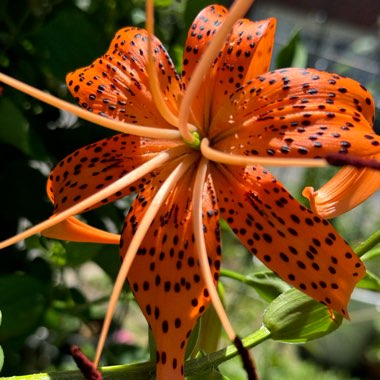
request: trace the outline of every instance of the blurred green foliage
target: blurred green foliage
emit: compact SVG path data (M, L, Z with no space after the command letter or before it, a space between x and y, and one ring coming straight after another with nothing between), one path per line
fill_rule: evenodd
M0 308L3 316L0 331L0 365L3 359L1 346L6 357L1 375L8 376L51 370L62 370L75 367L69 355L70 344L79 344L87 355L92 356L113 282L120 264L117 247L89 244L66 243L33 237L24 242L6 249L0 253ZM144 0L32 0L2 0L0 4L0 71L64 99L72 101L65 86L65 74L87 64L105 52L115 32L126 25L144 26ZM48 173L60 160L76 149L110 135L109 131L76 119L12 89L0 85L2 95L0 99L0 200L0 241L13 235L19 230L48 218L52 210L45 193L45 184ZM226 272L224 278L228 308L240 334L248 334L260 326L262 315L266 305L289 287L272 273L263 270L240 245L227 228L223 230L225 265L245 277L238 279ZM147 325L126 286L113 322L112 331L104 356L104 364L117 364L149 359ZM325 372L314 362L301 360L296 349L270 342L257 351L257 362L263 379L342 379L355 378L349 372L353 368L341 366L341 370ZM201 8L213 2L208 0L175 1L161 0L156 2L156 33L163 42L180 70L182 49L189 25ZM114 232L120 230L130 200L126 199L85 214L85 218L91 225ZM373 344L363 358L356 358L355 367L367 372L380 366L380 321L376 320L371 326ZM303 59L305 54L297 34L280 55L281 65L292 64L296 54ZM294 187L299 191L305 183L316 187L332 174L325 171L320 175L304 172ZM240 379L244 377L239 360L233 360L221 367L229 379ZM368 236L367 230L345 229L351 243ZM313 347L301 351L304 358L313 358ZM247 285L252 286L256 291L247 291ZM214 378L221 378L219 373L213 373ZM374 280L368 280L370 285L375 287Z

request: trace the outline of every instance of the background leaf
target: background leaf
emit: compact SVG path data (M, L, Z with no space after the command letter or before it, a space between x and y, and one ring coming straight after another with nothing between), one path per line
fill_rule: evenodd
M327 307L305 295L296 289L292 288L283 293L272 302L266 310L263 317L264 326L271 332L271 338L282 342L301 343L316 339L328 334L337 329L342 322L342 318L340 314L329 311Z
M276 68L299 67L306 67L308 55L306 49L302 43L300 37L300 32L298 31L294 33L292 38L288 41L287 45L283 46L279 52L276 59Z
M23 115L10 99L6 98L0 97L0 118L1 122L0 135L0 140L4 143L10 144L26 154L30 154L29 135L29 124Z
M0 303L3 315L2 324L0 328L0 341L16 336L22 335L32 331L38 324L41 320L44 311L47 306L49 289L41 282L35 278L27 275L15 275L0 276Z

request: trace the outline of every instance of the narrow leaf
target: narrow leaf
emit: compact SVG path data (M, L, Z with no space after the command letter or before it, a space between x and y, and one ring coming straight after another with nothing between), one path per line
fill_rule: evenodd
M300 32L298 31L293 34L293 35L287 44L280 51L277 56L276 63L277 68L294 67L305 67L307 63L307 52L301 41L300 36Z
M380 279L378 276L371 272L367 270L366 276L357 284L357 287L360 288L375 291L380 292Z

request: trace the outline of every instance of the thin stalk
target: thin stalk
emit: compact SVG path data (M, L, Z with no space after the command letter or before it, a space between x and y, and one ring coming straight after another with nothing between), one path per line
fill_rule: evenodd
M356 254L360 257L364 255L367 252L378 244L380 243L380 230L379 230L374 233L366 240L358 245L355 250Z
M155 363L149 362L105 367L100 369L106 380L153 380L155 377ZM234 345L229 346L205 356L185 362L185 376L188 376L205 373L225 362L239 355L239 353ZM69 371L49 373L41 373L37 374L7 377L3 377L2 380L83 380L83 375L79 370ZM270 332L264 327L262 327L242 340L245 349L249 349L256 346L271 337Z

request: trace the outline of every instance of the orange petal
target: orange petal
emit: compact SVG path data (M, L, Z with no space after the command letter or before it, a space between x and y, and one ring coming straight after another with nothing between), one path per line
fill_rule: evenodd
M86 242L108 244L119 244L120 240L120 235L115 234L92 227L85 223L80 221L74 217L70 217L62 222L48 229L41 232L43 236L56 239L65 240L76 242Z
M344 167L329 181L318 190L311 187L306 187L303 191L303 195L308 198L312 209L315 213L325 218L333 218L352 209L364 201L375 192L380 189L380 171L368 169L368 168L359 169L352 167ZM370 157L380 160L380 154L376 157Z
M269 172L261 167L249 167L243 168L220 166L215 168L212 174L220 205L221 216L224 217L243 244L267 266L283 279L318 301L323 303L347 317L347 305L354 287L365 274L365 268L353 251L328 222L298 203Z
M174 142L144 138L123 134L119 134L112 137L104 139L79 149L62 160L52 171L47 182L47 193L54 205L54 212L60 212L91 195L115 181L155 156L159 152L176 145L179 142ZM113 201L138 190L142 183L150 180L144 177L123 190L95 205L91 209L95 208Z
M274 43L274 37L276 24L276 20L272 18L266 20L255 22L245 19L238 20L235 24L216 64L213 76L213 82L208 84L213 87L211 118L218 112L228 98L239 88L249 80L255 78L269 70Z
M194 238L192 218L192 187L196 168L191 168L180 181L176 188L171 192L153 222L137 254L128 276L128 280L140 306L152 330L157 348L157 378L168 379L178 379L183 377L184 354L189 335L195 324L210 302L210 298L200 273L199 265L194 247ZM218 222L218 213L213 186L210 180L204 187L203 199L204 231L211 268L215 281L218 279L221 252ZM127 244L138 227L138 223L158 188L171 168L169 167L158 176L139 193L126 218L124 230L122 234L121 247Z
M66 79L69 89L80 105L88 110L122 121L142 125L170 128L172 127L162 118L153 101L150 90L147 67L148 63L147 46L148 34L144 29L129 27L118 31L105 55L94 61L91 65L68 74ZM177 107L180 95L182 91L180 78L164 47L156 37L152 37L155 63L162 92L168 106L174 114L178 113Z
M329 153L341 153L362 156L367 156L378 153L380 149L380 137L375 134L372 128L374 109L374 103L370 94L357 82L340 76L311 69L291 69L276 70L261 76L239 90L226 102L212 122L209 140L214 142L213 148L236 154L285 157L323 157ZM226 115L233 115L229 119Z
M185 89L198 63L217 31L228 15L228 11L225 7L218 5L212 5L203 9L197 16L191 26L188 33L183 55L182 74L182 78ZM211 99L210 84L213 80L210 72L205 79L204 83L200 88L192 106L193 118L192 122L199 128L203 127L205 123L205 119L209 112Z

